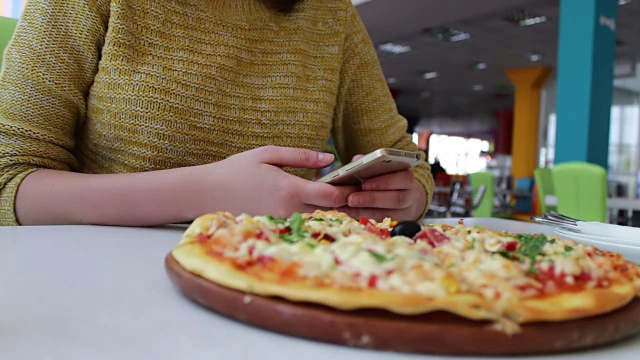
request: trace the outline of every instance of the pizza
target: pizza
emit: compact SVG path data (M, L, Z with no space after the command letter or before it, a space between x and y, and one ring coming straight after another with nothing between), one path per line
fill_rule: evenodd
M609 312L624 306L640 295L640 267L616 253L607 252L569 240L541 234L517 234L467 226L461 221L455 226L440 224L421 225L415 222L397 222L387 218L380 222L364 218L357 220L337 211L317 211L303 214L295 213L287 219L265 216L233 215L225 211L202 215L189 226L178 246L170 253L182 268L218 285L255 295L283 298L289 301L323 305L341 311L364 309L380 309L407 316L439 311L449 312L473 321L490 321L494 329L509 334L518 332L522 324L534 322L556 322L589 317Z

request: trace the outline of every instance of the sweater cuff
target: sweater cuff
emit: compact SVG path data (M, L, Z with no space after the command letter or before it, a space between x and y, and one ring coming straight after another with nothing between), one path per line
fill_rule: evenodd
M420 182L425 189L427 194L427 200L424 208L420 217L416 221L422 220L426 215L429 209L429 205L433 199L434 185L434 180L432 175L428 166L422 167L414 169L415 178Z
M26 176L40 169L38 168L30 168L19 173L11 180L5 184L0 193L0 225L4 226L9 225L15 226L19 224L15 210L16 197L19 186Z

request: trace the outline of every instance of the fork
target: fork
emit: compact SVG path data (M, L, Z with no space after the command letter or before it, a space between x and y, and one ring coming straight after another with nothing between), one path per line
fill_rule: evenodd
M544 213L543 217L536 216L532 216L531 220L544 224L548 225L561 227L570 230L575 231L579 231L577 225L578 220L553 211Z
M555 211L552 211L544 213L544 217L546 218L555 220L566 223L570 225L577 225L577 223L581 220L564 215L559 213Z

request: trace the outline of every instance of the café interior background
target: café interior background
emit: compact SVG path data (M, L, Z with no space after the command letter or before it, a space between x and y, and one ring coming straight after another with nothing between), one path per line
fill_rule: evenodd
M500 139L505 118L513 117L514 86L506 74L511 69L533 67L549 68L551 72L541 90L537 158L539 167L554 165L556 117L556 87L555 74L558 40L559 0L468 0L446 1L424 0L353 0L378 50L379 58L392 93L396 99L400 112L409 120L416 143L427 152L429 163L438 159L449 174L465 174L489 170L500 176L509 173L511 165L510 144L500 144L510 139ZM619 2L614 90L610 122L608 176L611 196L640 197L640 62L640 20L640 1L614 0ZM0 0L0 17L18 18L27 0Z

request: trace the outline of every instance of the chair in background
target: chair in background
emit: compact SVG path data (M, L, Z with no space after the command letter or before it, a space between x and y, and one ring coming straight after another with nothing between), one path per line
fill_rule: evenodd
M495 194L495 179L493 173L489 172L477 172L468 175L469 182L472 192L472 206L471 215L475 217L491 217L493 214L493 206Z
M530 177L521 177L517 179L515 187L513 196L515 201L512 209L515 213L526 214L532 214L532 202L533 186L534 180Z
M452 217L452 208L457 207L460 202L464 201L463 190L463 186L461 182L455 180L450 183L448 189L448 193L444 196L440 196L436 202L436 198L434 195L434 200L429 206L429 210L428 217Z
M11 39L18 21L17 19L8 18L4 17L0 17L0 68L1 68L3 60L5 48Z
M534 170L534 176L535 182L537 189L538 200L541 212L541 215L547 212L552 211L557 211L556 205L550 205L550 198L555 196L555 192L553 184L552 172L551 168L548 168L538 168Z
M557 200L557 211L568 216L580 219L586 221L598 221L605 222L607 215L606 200L607 202L607 174L605 169L598 165L585 162L567 162L558 164L552 169L553 184Z

